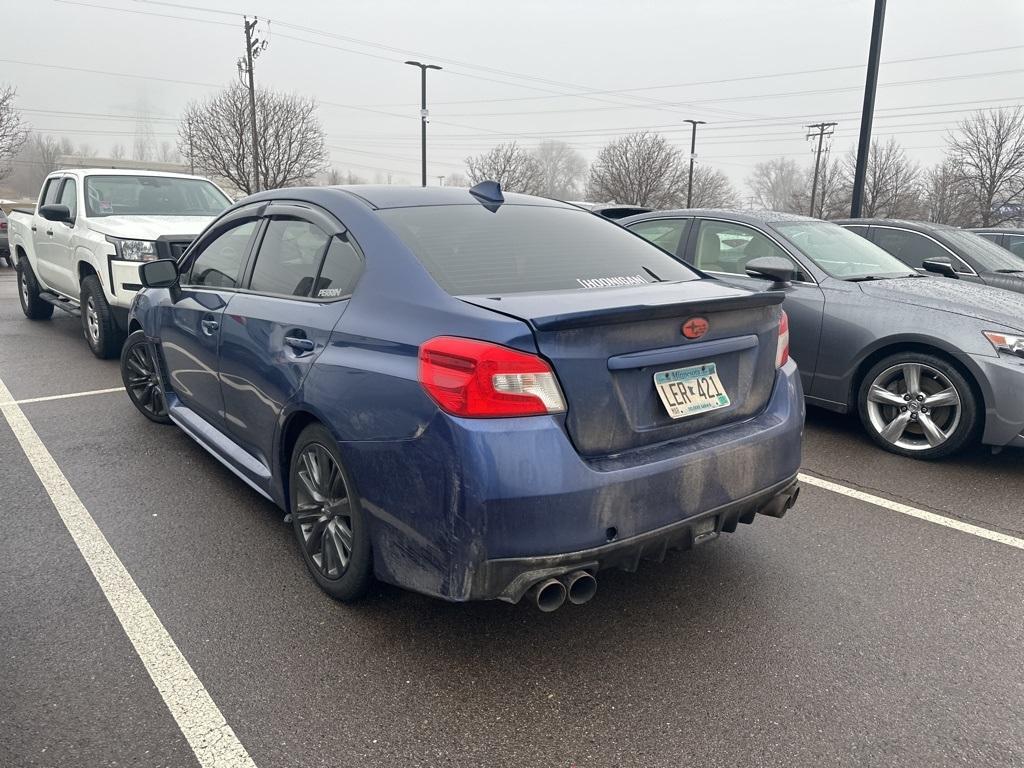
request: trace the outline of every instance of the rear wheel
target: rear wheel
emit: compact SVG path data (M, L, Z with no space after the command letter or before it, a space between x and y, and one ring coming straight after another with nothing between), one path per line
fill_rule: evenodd
M81 282L80 298L83 333L94 355L102 359L108 359L118 356L124 339L115 321L113 314L105 297L101 283L95 275L87 275Z
M919 459L935 459L948 456L960 450L976 438L980 420L978 400L966 378L946 360L926 353L909 352L884 358L868 372L860 386L858 402L861 420L872 439L882 447L892 452Z
M146 337L142 330L137 330L129 336L123 347L120 360L121 376L127 392L135 407L145 416L152 421L165 424L170 423L165 396L159 379L156 352L153 345Z
M39 286L26 258L18 258L17 269L19 289L19 298L23 312L28 319L39 320L50 319L55 307L41 299Z
M337 447L329 432L321 424L310 424L300 435L292 452L290 468L290 506L293 529L305 562L312 576L323 590L336 599L346 602L358 600L366 591L371 580L372 551L365 515L353 490L351 481L343 467Z

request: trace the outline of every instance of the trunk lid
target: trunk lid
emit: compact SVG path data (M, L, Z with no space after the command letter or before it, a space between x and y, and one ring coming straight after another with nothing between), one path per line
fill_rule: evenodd
M580 454L589 457L605 456L702 432L752 417L764 408L773 387L779 310L784 295L777 292L752 293L712 279L677 283L655 283L638 287L461 297L466 302L522 320L531 327L539 351L552 365L567 401L566 430ZM655 374L713 363L730 402L723 408L672 419L655 386ZM707 332L693 341L684 336L682 326L694 316L708 320Z

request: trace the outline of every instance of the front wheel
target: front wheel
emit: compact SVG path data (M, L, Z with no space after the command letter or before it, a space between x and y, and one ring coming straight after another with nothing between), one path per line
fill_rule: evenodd
M26 259L23 257L18 259L17 270L19 289L19 299L24 315L28 318L34 320L43 320L51 318L55 307L41 298L39 285Z
M909 457L923 459L938 459L954 454L976 438L980 425L978 400L969 383L959 370L944 359L924 353L910 352L891 356L880 361L866 375L859 389L858 405L862 423L873 440L886 450Z
M141 329L130 334L123 347L120 362L122 380L131 401L142 414L152 421L163 424L170 423L165 396L159 380L156 351Z
M300 435L292 452L289 488L291 518L295 536L308 569L320 587L334 598L344 602L355 601L364 595L371 580L372 550L366 519L350 479L343 467L337 447L328 430L319 424L310 424Z
M95 275L87 275L81 282L80 296L83 333L94 355L102 360L117 357L122 347L123 337L117 325L99 280Z

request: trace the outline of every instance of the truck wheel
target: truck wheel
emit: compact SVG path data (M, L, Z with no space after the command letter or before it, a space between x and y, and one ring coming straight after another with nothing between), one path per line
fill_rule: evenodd
M107 301L101 284L95 275L88 275L82 280L80 292L81 314L84 335L94 355L101 359L116 358L120 353L124 338L117 326Z
M170 423L165 397L159 379L156 351L153 344L147 339L144 331L138 330L130 334L123 347L120 358L122 379L129 397L138 410L151 421L164 424Z
M54 306L44 301L40 297L39 287L35 277L26 259L20 258L17 265L17 269L19 288L19 296L22 309L26 317L33 320L42 320L49 319L53 314Z

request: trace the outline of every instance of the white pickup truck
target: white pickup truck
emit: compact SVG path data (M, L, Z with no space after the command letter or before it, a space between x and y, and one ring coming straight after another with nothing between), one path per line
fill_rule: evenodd
M128 312L135 294L141 287L138 271L142 262L162 258L177 258L214 217L231 204L222 189L203 177L136 170L76 169L54 172L44 181L35 211L12 211L9 217L9 247L17 263L20 301L25 315L32 320L50 319L54 306L82 318L83 333L94 354L102 359L118 356L126 333Z

